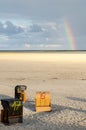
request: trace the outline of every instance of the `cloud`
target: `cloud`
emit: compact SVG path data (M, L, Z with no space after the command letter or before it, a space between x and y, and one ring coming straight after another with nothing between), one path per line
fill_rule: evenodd
M54 43L50 44L33 44L25 43L24 45L24 49L28 49L31 50L31 49L35 50L33 49L38 50L52 50L61 49L62 47L62 45L60 44L52 44Z
M25 43L25 48L28 48L28 50L31 46L31 44Z
M24 32L23 28L19 26L14 25L12 22L8 21L4 22L6 23L1 23L0 21L0 34L9 35L18 34Z
M7 21L3 23L1 21L0 27L2 28L0 33L3 37L4 38L0 38L2 41L2 43L5 42L8 44L10 44L9 48L18 49L18 48L21 49L21 48L24 49L57 49L55 48L59 49L63 47L62 46L64 40L62 40L62 36L63 38L64 36L62 32L64 31L63 27L60 27L59 29L60 24L61 24L63 23L55 22L50 22L34 23L25 25L25 26L21 24L13 24L12 20L11 22L9 21ZM4 40L4 39L8 38L8 41ZM60 43L58 44L53 44L55 43ZM18 29L20 28L20 29L19 31ZM18 30L18 31L15 30L17 29ZM10 34L11 33L13 34Z
M62 46L61 44L47 44L46 43L45 48L52 48L56 49Z
M77 49L82 50L86 50L86 40L86 36L79 36L81 37L76 37L75 41L76 39L76 42L75 45L76 44L76 46ZM76 43L79 43L77 45ZM85 44L83 44L84 42Z
M0 45L0 50L3 46L3 50L4 48L11 49L66 49L70 49L69 43L68 42L66 33L64 29L64 20L63 18L59 18L57 21L47 20L42 21L39 20L35 21L30 19L26 21L25 22L27 23L22 23L24 22L20 20L20 21L15 20L15 21L11 19L12 20L5 20L0 22L0 38L1 44L5 43L3 44L5 45ZM77 45L77 48L81 48L82 49L86 48L85 41L86 43L85 30L86 32L84 25L85 27L85 24L78 28L78 25L75 27L72 21L69 20L69 22L71 26L74 33L74 34L77 34L76 41ZM84 36L84 39L83 36L81 38L80 29L82 27L81 31ZM80 32L78 33L77 33L77 29ZM58 43L60 44L55 44Z
M9 37L7 36L0 35L0 41L8 41L9 39Z
M37 25L38 24L34 24L30 26L30 32L42 32L42 30L41 26Z
M54 43L50 44L39 44L39 48L42 49L47 49L48 51L48 49L52 50L52 49L56 50L57 49L61 49L62 48L62 44L57 44L59 43L55 44L57 43Z
M15 1L9 0L0 0L0 18L3 19L15 19L19 20L19 19L23 20L23 19L27 20L31 19L33 22L37 21L37 22L45 20L50 21L56 21L61 18L63 17L67 17L69 20L74 32L74 36L75 35L79 36L85 34L86 36L86 18L85 14L86 10L86 0L50 0L42 0L44 1L39 0L33 1L35 0L13 0ZM35 30L33 30L33 26L32 28L32 31L41 31L40 28L35 28Z

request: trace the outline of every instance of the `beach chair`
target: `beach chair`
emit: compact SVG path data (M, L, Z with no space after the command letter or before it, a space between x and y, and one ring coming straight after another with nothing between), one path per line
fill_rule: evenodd
M50 93L48 92L37 92L36 95L36 112L42 112L47 111L51 111L51 104Z
M1 111L1 122L7 125L9 125L15 123L22 123L23 121L23 106L22 101L18 99L11 98L9 99L2 99L1 101L1 105L2 103L3 109Z
M15 98L19 99L24 102L26 102L26 92L27 86L23 85L17 85L15 88Z

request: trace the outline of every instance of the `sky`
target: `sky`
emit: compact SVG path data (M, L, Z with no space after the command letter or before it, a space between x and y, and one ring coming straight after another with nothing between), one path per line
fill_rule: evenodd
M86 0L0 0L0 50L86 50Z

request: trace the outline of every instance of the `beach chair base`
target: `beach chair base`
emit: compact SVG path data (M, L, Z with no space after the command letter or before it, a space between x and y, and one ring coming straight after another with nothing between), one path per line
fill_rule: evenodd
M36 112L42 112L51 111L51 107L36 107Z

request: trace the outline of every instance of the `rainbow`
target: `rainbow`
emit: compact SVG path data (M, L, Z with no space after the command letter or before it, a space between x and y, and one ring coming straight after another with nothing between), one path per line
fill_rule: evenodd
M70 50L76 50L77 49L76 44L72 30L68 20L66 19L64 19L64 25L67 38L67 42L68 40Z

